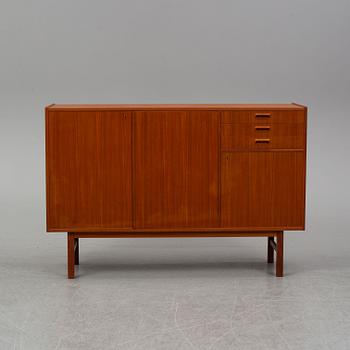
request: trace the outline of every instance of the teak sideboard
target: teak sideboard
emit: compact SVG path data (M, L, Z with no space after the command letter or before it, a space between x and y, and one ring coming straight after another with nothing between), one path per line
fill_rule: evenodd
M117 105L52 105L46 107L46 170L47 232L67 232L68 260L68 278L75 278L75 265L79 265L79 238L146 237L267 237L267 262L273 264L276 251L276 276L283 277L283 232L289 230L304 230L305 224L306 134L307 107L296 104L259 104Z

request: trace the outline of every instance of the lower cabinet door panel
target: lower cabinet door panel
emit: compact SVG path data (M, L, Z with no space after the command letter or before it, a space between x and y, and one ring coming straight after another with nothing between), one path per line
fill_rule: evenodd
M109 111L52 111L47 114L46 124L47 203L47 227L49 231L100 230L111 228L132 228L132 139L131 135L132 125L131 112Z
M135 228L178 228L219 227L219 199L218 195L219 189L219 139L218 135L219 113L210 111L137 111L135 115L135 138L134 143L135 151L135 172L134 176L135 206Z
M221 168L221 227L250 227L269 228L273 227L296 228L304 227L305 154L301 151L258 151L256 152L232 152L222 153Z

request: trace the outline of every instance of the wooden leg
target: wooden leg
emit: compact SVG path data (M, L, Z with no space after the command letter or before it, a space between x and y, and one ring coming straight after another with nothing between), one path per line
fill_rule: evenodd
M283 258L284 260L283 254L284 256L283 249L284 248L283 246L284 234L282 230L281 232L277 233L276 237L277 241L276 248L276 277L283 277Z
M75 268L74 261L75 260L74 243L75 241L74 234L69 232L67 234L67 265L68 279L74 279L75 275Z
M268 237L267 242L267 262L269 263L273 263L274 261L274 249L272 245L271 246L271 241L274 242L274 237Z
M74 259L75 265L79 265L79 238L74 238L74 250L75 254Z

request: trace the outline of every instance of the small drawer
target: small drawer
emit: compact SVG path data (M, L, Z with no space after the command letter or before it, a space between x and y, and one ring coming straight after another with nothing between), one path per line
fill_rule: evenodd
M243 123L253 123L258 125L265 124L267 125L284 123L303 124L305 123L305 118L304 111L296 110L279 110L263 111L253 110L249 111L245 110L236 110L234 111L226 111L222 113L221 122L222 124Z
M268 124L266 125L283 124L304 124L305 118L304 111L292 110L275 110L273 111L252 111L252 115L251 119L253 123L259 125Z
M305 146L305 125L302 123L272 123L268 126L266 122L263 124L259 125L252 123L239 123L221 124L221 146L222 150L257 149L303 149Z
M253 112L253 116L255 119L256 120L264 120L268 121L271 120L272 116L272 113L270 112Z

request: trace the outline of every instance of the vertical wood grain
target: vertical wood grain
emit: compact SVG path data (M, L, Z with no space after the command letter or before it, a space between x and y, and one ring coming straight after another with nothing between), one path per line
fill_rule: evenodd
M257 152L234 152L222 154L221 209L221 222L223 227L304 227L304 179L305 165L304 152L300 151L282 152L267 152L261 151Z
M248 149L252 150L263 149L305 149L306 119L305 111L300 111L269 111L270 118L255 118L256 111L229 111L223 112L222 123L222 137L221 146L223 150L235 150ZM255 139L269 139L269 143L256 143ZM260 127L268 127L263 129Z
M115 111L56 111L48 113L47 120L47 165L48 173L47 184L48 197L47 209L48 213L47 224L49 230L64 229L70 230L89 228L127 228L132 226L131 175L131 113Z
M135 112L135 228L214 227L218 226L218 194L219 190L218 165L218 157L219 141L218 136L219 112L193 111L153 111L151 112Z

